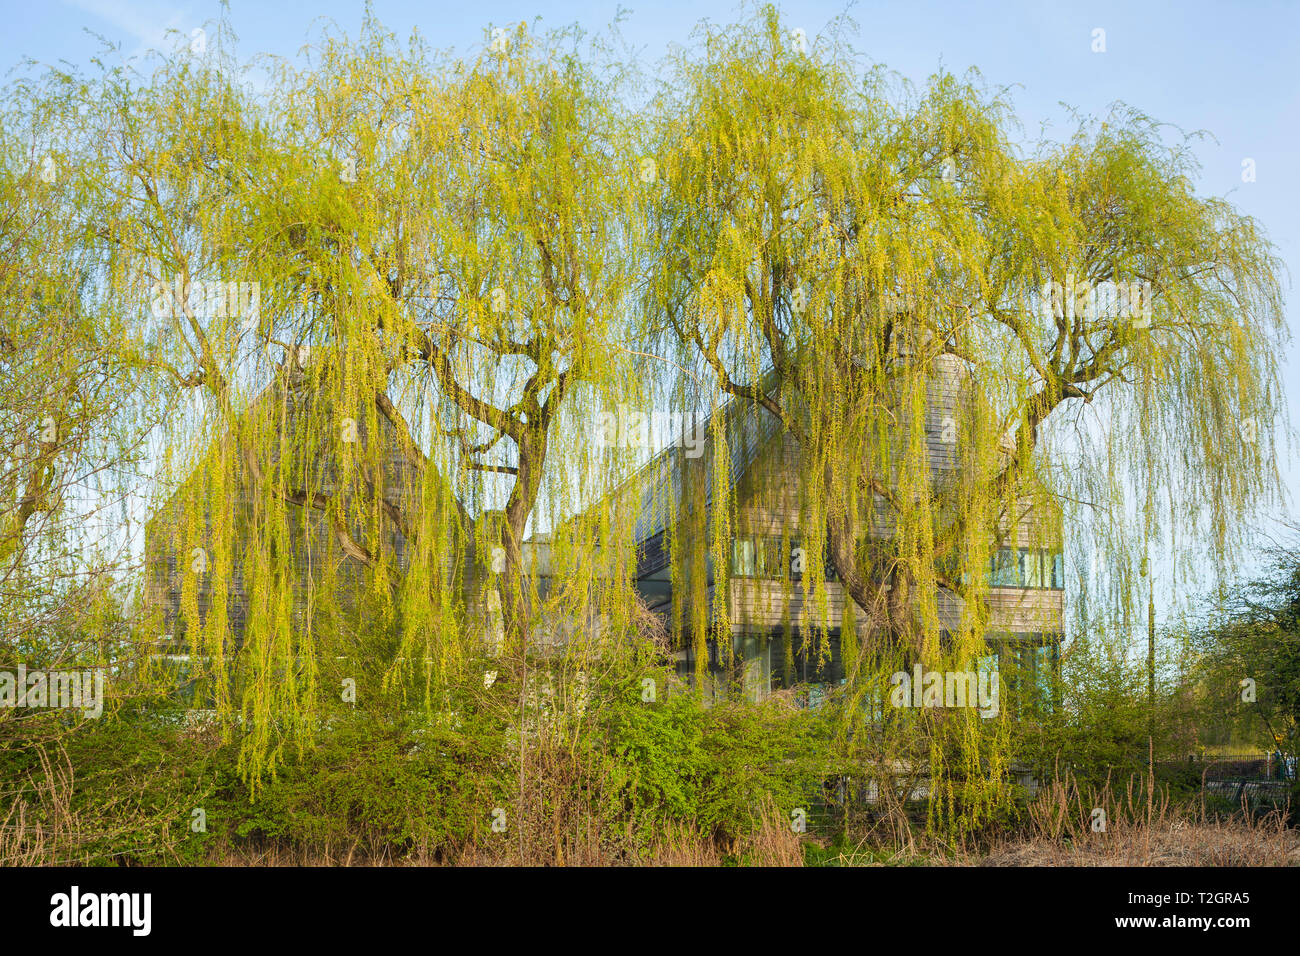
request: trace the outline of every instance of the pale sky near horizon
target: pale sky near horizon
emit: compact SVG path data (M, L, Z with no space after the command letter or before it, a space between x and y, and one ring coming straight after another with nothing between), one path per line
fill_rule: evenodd
M1033 136L1044 122L1049 138L1065 138L1075 128L1062 102L1085 114L1102 115L1118 100L1185 130L1205 130L1214 135L1194 147L1203 167L1198 192L1229 198L1238 209L1259 219L1290 271L1300 265L1300 84L1293 76L1300 54L1300 4L1258 2L1239 7L1216 3L1010 2L983 5L932 0L880 3L819 2L779 3L787 24L804 28L810 38L845 11L858 23L857 50L919 84L940 67L959 74L975 66L991 86L1016 85L1013 97L1024 131ZM167 45L168 27L186 33L222 16L217 0L71 0L42 4L4 2L5 29L0 37L0 75L28 56L51 65L63 59L84 68L101 47L85 28L120 44L126 56ZM371 6L378 19L401 38L416 27L433 46L471 53L485 42L485 28L538 19L543 28L577 23L594 32L612 23L621 4L613 0L482 0L473 4L377 0ZM319 33L323 16L351 37L359 33L364 3L317 0L304 4L231 0L230 12L242 60L262 51L290 57ZM703 19L726 24L746 15L734 0L626 0L621 34L651 67ZM1300 342L1290 342L1281 361L1291 420L1300 426ZM1291 514L1300 513L1300 451L1278 436ZM1243 183L1242 162L1254 159L1256 181ZM1096 28L1105 30L1105 52L1093 52ZM1288 323L1298 301L1288 276Z

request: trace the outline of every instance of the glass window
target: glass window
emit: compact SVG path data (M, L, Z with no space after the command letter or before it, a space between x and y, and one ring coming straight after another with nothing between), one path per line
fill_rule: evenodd
M989 585L993 587L1049 589L1064 589L1064 567L1062 554L1042 549L1020 548L1016 549L1000 549L991 558Z
M1044 563L1042 553L1035 549L1027 549L1021 548L1020 555L1021 587L1029 588L1043 588L1048 586L1044 574Z
M771 691L771 655L766 637L754 635L747 635L737 641L737 664L740 669L741 681L746 698L752 701L760 701L766 699Z
M1064 589L1065 585L1064 558L1063 553L1058 552L1052 555L1051 587L1058 589Z
M1048 709L1052 708L1054 701L1054 688L1053 681L1058 661L1057 653L1058 649L1055 644L1044 644L1034 648L1033 673L1033 679L1039 705Z
M781 556L781 538L767 537L761 540L761 550L759 554L759 570L762 576L769 579L778 579L782 577L783 566Z
M753 538L733 538L733 563L732 572L734 576L745 577L756 577L756 554L755 543Z
M1011 549L1000 549L992 556L991 563L990 587L1020 587L1020 570L1016 552Z

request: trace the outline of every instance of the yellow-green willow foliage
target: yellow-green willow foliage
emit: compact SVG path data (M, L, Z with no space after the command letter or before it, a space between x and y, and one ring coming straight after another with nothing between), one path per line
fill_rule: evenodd
M988 570L994 549L1007 544L1060 550L1063 527L1095 525L1118 566L1143 547L1175 549L1202 533L1222 568L1241 541L1240 521L1278 493L1271 436L1281 407L1275 355L1284 328L1276 262L1255 224L1223 202L1196 197L1186 144L1166 145L1155 122L1126 109L1027 156L1010 142L1010 104L973 82L939 74L919 93L874 69L863 74L837 26L817 39L789 29L769 7L752 22L731 28L702 27L696 46L680 55L656 103L656 183L651 217L660 247L647 309L692 375L681 380L709 408L719 391L778 419L798 448L796 523L811 560L801 585L813 629L830 624L819 555L826 554L858 620L843 629L852 719L887 694L890 673L913 666L964 669L983 655L992 615ZM896 711L882 719L884 762L928 728L931 806L940 822L974 821L1000 794L982 783L1002 774L1005 720L983 720L970 711ZM728 631L725 540L734 503L721 474L713 482L713 536L676 542L683 575L713 551L717 630ZM1138 586L1117 576L1115 588L1087 598L1127 609Z
M137 655L123 618L134 577L124 518L130 515L132 489L141 483L139 443L156 416L131 400L149 386L130 349L121 346L133 333L113 306L111 283L94 251L93 220L86 217L87 184L75 161L81 133L75 112L68 108L74 90L63 76L32 78L20 73L0 95L0 668L25 665L32 670L111 668L105 687L107 712L138 693ZM5 708L0 715L0 750L16 739L23 746L38 746L69 731L66 713Z
M222 714L242 724L247 773L273 771L287 744L310 742L325 703L348 693L385 694L447 715L454 687L511 686L522 701L532 661L564 659L576 674L628 651L645 618L629 584L628 515L560 524L611 491L621 468L593 443L595 414L638 389L627 318L639 240L637 167L614 96L615 72L580 54L577 34L500 33L471 61L430 54L417 40L405 48L370 21L356 43L325 35L301 69L273 64L256 96L234 61L229 35L218 30L200 56L181 51L144 80L118 72L85 86L79 105L95 133L86 145L109 268L141 279L124 293L144 326L144 359L170 379L176 413L161 446L168 478L152 523L158 584L179 588L179 620L207 694Z
M353 693L454 718L464 701L539 701L556 669L571 690L630 647L647 619L630 586L632 522L647 515L665 531L675 638L692 640L702 687L710 637L728 658L745 618L728 583L733 537L760 532L805 549L800 580L787 568L767 596L823 659L840 629L847 747L890 790L901 767L926 779L937 825L961 830L1006 798L1008 712L883 707L895 671L969 669L987 655L986 635L1005 626L987 572L1001 547L1055 550L1081 528L1107 547L1108 586L1070 574L1089 615L1129 623L1142 551L1186 555L1185 542L1207 534L1217 567L1231 566L1243 518L1277 491L1273 422L1281 405L1274 354L1283 331L1277 265L1253 222L1193 192L1190 153L1145 117L1126 110L1028 153L1011 143L1011 105L976 82L939 75L920 93L860 64L837 24L822 38L790 30L767 8L751 24L703 31L645 107L633 106L622 67L574 32L537 37L523 27L493 32L473 59L432 53L416 38L404 47L370 19L356 42L325 34L298 62L241 67L224 25L199 48L88 78L52 73L32 114L59 132L78 231L52 239L58 266L86 257L119 365L150 374L133 407L167 418L143 450L157 469L146 595L178 594L177 619L203 692L242 739L249 776L269 771ZM651 446L677 436L632 424L644 412L676 412L674 430L712 429L708 457L670 456L639 472ZM780 506L760 524L749 452L764 434L777 437Z

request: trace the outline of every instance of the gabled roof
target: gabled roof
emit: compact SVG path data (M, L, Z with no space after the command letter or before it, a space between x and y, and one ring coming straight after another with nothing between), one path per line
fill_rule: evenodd
M634 509L633 544L639 545L656 537L666 529L674 509L671 502L681 502L687 449L684 441L677 440L660 452L628 478L605 499L615 509L630 507ZM720 407L718 414L696 427L704 433L696 461L712 462L718 437L725 436L729 464L727 475L729 487L734 487L743 477L763 449L783 431L781 423L761 406L746 399L732 398ZM716 468L707 466L701 468L706 506L712 506ZM769 371L761 378L761 386L768 394L775 388L775 374Z
M326 431L333 430L333 423L343 417L336 404L337 397L326 382L318 359L307 366L296 365L282 366L272 378L246 405L235 413L235 418L199 455L186 476L168 498L146 521L147 528L173 509L178 498L187 490L192 490L205 468L210 467L215 449L224 442L240 440L240 433L252 423L265 422L293 433L321 427L327 421ZM429 473L453 503L460 521L468 522L467 515L442 474L431 462L411 463L398 451L400 447L395 428L377 412L378 439L391 454L384 462L387 482L404 487L405 492L419 497L419 485ZM320 442L312 441L295 450L305 458L297 465L310 469L316 478L329 471L331 465ZM358 438L362 443L370 441L365 416L354 412L358 428ZM276 465L280 450L273 447L263 467ZM251 481L241 462L240 481Z

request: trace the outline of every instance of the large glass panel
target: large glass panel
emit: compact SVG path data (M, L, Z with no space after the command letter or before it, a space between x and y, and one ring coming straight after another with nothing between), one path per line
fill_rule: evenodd
M1035 683L1038 693L1040 706L1050 709L1055 705L1054 679L1058 658L1058 647L1053 643L1048 643L1035 648Z
M991 564L990 587L1020 587L1020 572L1017 553L1011 549L1000 549L991 557Z
M1028 588L1046 588L1047 584L1044 574L1044 563L1042 553L1036 549L1025 549L1021 548L1020 554L1021 586Z
M755 702L765 700L771 693L771 678L770 653L766 636L748 635L737 641L738 647L738 655L744 693L747 699Z
M756 562L755 543L752 538L735 538L733 542L733 565L732 572L734 576L743 577L754 577L756 573Z

